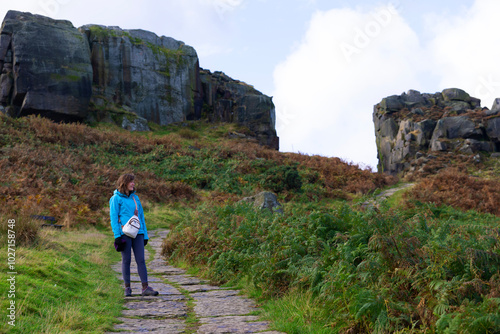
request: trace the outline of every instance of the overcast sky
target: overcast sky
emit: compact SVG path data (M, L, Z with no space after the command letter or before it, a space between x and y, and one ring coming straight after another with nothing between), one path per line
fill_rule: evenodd
M346 161L375 168L377 163L374 130L372 120L373 106L386 96L402 93L412 89L425 93L433 93L452 87L464 89L473 96L481 99L482 105L490 108L495 98L500 96L500 29L497 23L500 0L419 0L372 1L324 0L177 0L148 1L110 0L17 0L12 2L2 1L0 11L2 18L9 8L71 21L76 27L91 23L133 29L140 28L183 41L197 50L201 67L214 71L222 71L233 78L247 82L265 94L272 96L276 106L278 134L280 138L280 150L339 157Z

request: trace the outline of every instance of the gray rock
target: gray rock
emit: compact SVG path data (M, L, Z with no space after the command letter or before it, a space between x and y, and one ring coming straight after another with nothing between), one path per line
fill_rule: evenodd
M445 142L446 139L467 138L482 138L483 135L481 130L476 127L475 123L466 116L457 116L455 117L447 117L439 120L436 125L431 141L431 150L436 151L444 151L457 147L448 141Z
M380 103L380 109L388 113L392 113L400 110L405 106L403 101L401 97L396 95L395 95L384 98Z
M453 101L448 104L447 104L450 108L451 106L451 111L459 115L467 112L467 110L471 109L471 105L467 102L461 101Z
M262 210L267 209L274 213L274 212L283 213L282 205L278 202L276 194L271 192L265 191L256 195L244 198L239 202L246 203L252 203L255 208Z
M196 303L194 309L195 313L201 317L214 317L240 315L247 315L255 311L256 307L253 301L234 294L236 293L231 290L216 290L218 291L200 292L191 294Z
M117 27L109 27L94 25L87 25L79 28L81 32L85 34L89 42L94 73L93 79L94 85L94 97L104 99L118 108L128 107L138 115L150 121L163 125L184 121L190 114L194 113L194 102L197 98L196 93L196 78L198 71L198 58L194 49L180 41L165 37L159 37L153 33L142 30L123 30Z
M417 133L416 138L416 143L419 147L426 148L427 148L429 144L431 139L436 125L436 121L429 119L422 121L415 124L415 129Z
M86 118L92 90L92 67L90 61L90 49L86 39L70 22L16 11L9 11L4 19L1 32L0 49L0 61L4 61L3 67L11 64L13 71L13 82L8 78L4 77L1 81L1 102L4 106L11 105L17 109L19 115L40 114L54 119L73 120ZM15 49L15 57L8 56Z
M496 98L493 103L491 110L492 111L497 112L495 111L500 111L500 98Z
M118 318L124 323L113 326L115 330L119 330L135 332L166 334L175 334L184 333L186 326L183 320L173 319L156 319Z
M261 333L267 329L268 329L268 322L258 321L260 319L255 316L224 316L226 317L206 318L200 319L201 325L196 333L202 334L245 333Z
M469 94L463 90L462 89L454 88L450 88L442 91L442 94L445 101L459 101L470 102L471 98Z
M171 301L159 300L157 301L138 301L128 302L124 305L126 309L123 313L124 316L131 317L156 318L185 318L187 315L187 307L186 302L182 301Z
M234 122L246 127L254 133L259 143L277 149L279 148L279 139L276 134L275 127L276 120L275 107L271 97L264 95L253 87L243 82L238 81L231 78L222 72L212 72L201 68L200 75L202 100L206 107L205 111L210 121Z
M123 117L123 120L121 126L123 126L121 127L130 131L137 131L141 132L150 131L150 129L145 118L140 117L136 117L133 121L130 121L127 117Z
M492 113L484 112L479 106L481 101L473 97L461 89L451 88L435 94L421 94L417 91L412 90L399 96L388 96L374 106L373 117L379 164L378 170L391 174L406 173L411 168L418 171L424 162L414 156L419 152L423 154L433 151L453 152L458 149L461 153L472 154L480 151L493 152L500 149L500 117L494 117L500 110L500 98L496 101L493 107L496 111ZM404 107L414 111L404 117L400 112ZM464 115L456 116L474 110L476 115L468 116Z
M487 135L491 140L495 140L498 144L500 141L500 117L496 117L486 121L486 127L485 125Z
M398 126L394 120L395 119L389 118L383 122L380 128L380 136L383 137L388 137L393 140L396 136L398 132Z

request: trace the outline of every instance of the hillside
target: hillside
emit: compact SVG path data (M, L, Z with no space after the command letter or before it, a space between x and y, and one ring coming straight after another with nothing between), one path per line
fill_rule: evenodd
M291 333L352 333L393 332L422 333L426 332L493 333L500 329L500 319L497 312L500 298L499 177L498 158L477 163L467 161L438 173L429 173L413 180L417 184L410 190L400 192L373 208L363 205L385 189L397 185L397 178L362 169L339 159L279 152L259 145L249 129L233 124L220 124L201 121L162 126L150 123L151 132L132 133L113 125L58 124L40 117L11 118L0 114L0 166L3 173L0 185L0 216L3 222L16 219L18 253L22 276L31 287L56 278L70 291L76 277L89 274L89 270L103 270L116 256L112 250L107 206L117 178L122 172L134 172L137 177L138 192L145 207L148 228L165 227L173 229L163 246L163 252L170 260L195 269L213 282L238 284L259 300L279 330ZM61 322L58 316L45 321L36 297L20 287L17 299L25 301L17 319L26 319L24 330L39 328L43 331L75 331L86 323ZM237 201L263 190L275 191L285 211L280 215L257 211ZM54 216L64 227L60 238L39 228L41 222L31 219L32 214ZM111 281L110 289L81 302L111 304L120 282ZM101 310L102 331L109 330L117 309ZM67 292L55 296L60 302L53 311L64 310L64 300L75 295ZM7 295L6 273L1 273L1 295ZM48 258L62 256L58 272ZM85 247L99 247L101 256L85 258L94 249ZM7 224L2 224L2 241L6 244ZM85 264L77 272L72 262Z

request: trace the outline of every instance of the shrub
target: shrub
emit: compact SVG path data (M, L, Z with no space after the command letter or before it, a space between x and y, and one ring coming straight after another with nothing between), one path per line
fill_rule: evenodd
M300 191L302 185L302 181L301 177L298 172L296 166L277 166L269 169L263 175L264 179L262 182L262 186L275 192L279 193L285 190L292 191Z

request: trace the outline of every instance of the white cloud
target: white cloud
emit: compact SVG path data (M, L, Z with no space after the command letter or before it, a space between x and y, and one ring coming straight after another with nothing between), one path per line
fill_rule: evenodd
M375 167L377 163L374 130L372 119L373 106L386 96L400 93L411 88L418 89L418 72L422 69L419 42L417 37L404 21L394 7L390 6L378 7L368 11L358 11L350 9L336 9L324 12L318 12L313 16L306 34L302 42L288 57L285 61L277 66L274 73L275 88L274 97L277 113L277 127L282 151L295 151L339 157L357 163L362 163Z
M457 87L463 89L473 96L480 98L483 105L490 108L495 97L500 97L500 67L498 63L500 56L500 35L498 31L497 17L500 10L500 2L496 0L477 0L471 8L457 16L449 18L435 16L428 19L429 27L436 37L430 45L429 52L434 56L435 71L441 78L441 87Z

